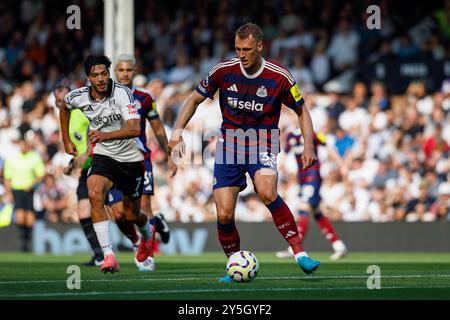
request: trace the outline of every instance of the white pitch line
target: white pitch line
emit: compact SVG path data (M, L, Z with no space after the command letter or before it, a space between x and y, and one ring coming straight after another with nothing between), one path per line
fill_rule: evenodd
M163 290L141 291L111 291L99 292L95 291L91 292L70 292L48 293L39 293L4 295L0 295L0 298L16 298L39 297L76 296L87 296L110 295L140 295L145 294L149 295L170 294L199 293L212 293L235 292L250 292L269 291L273 292L294 291L338 291L361 290L370 290L366 287L334 287L316 288L318 287L308 288L303 287L301 288L275 288L271 289L265 288L230 289L203 289L181 290ZM390 286L386 287L382 287L376 290L372 290L374 293L380 290L411 289L449 289L450 286L426 286L422 287L414 286Z
M155 282L159 281L163 282L166 281L170 282L175 281L189 281L212 280L217 280L221 278L213 277L193 277L191 278L128 278L122 279L118 278L100 279L93 279L79 280L82 282L129 282L142 281ZM258 280L316 280L339 279L367 279L369 275L353 275L331 276L318 276L312 275L310 276L286 277L258 277ZM378 277L383 279L390 278L450 278L450 274L437 274L435 275L383 275ZM24 280L22 281L0 281L0 284L23 284L46 283L65 283L67 280ZM379 278L376 276L372 276L372 278Z

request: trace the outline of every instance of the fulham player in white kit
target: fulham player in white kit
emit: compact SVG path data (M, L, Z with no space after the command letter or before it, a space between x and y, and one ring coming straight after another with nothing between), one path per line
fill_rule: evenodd
M92 148L93 158L87 181L92 212L93 225L105 257L101 271L114 273L119 270L119 265L113 252L110 237L108 217L104 207L105 198L109 190L115 185L122 192L124 197L123 201L126 218L136 225L142 237L136 256L137 261L144 261L152 250L152 237L151 230L147 216L140 212L140 203L143 190L144 170L143 159L143 146L138 137L140 133L140 117L132 94L128 88L110 79L110 59L102 55L90 55L85 59L84 66L90 85L71 91L65 96L63 105L60 111L61 132L66 153L76 156L77 152L75 146L69 137L69 130L70 110L76 108L82 111L90 121L89 132L89 137Z

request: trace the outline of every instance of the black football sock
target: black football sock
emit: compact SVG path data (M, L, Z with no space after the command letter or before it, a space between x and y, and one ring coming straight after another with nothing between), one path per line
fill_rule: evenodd
M95 255L95 256L98 260L102 260L103 258L103 252L97 238L95 231L93 227L92 220L91 218L86 218L84 219L80 219L80 223L84 233Z

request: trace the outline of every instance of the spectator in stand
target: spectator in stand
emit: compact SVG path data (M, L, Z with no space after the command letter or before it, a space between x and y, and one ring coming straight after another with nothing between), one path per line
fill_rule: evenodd
M364 82L358 81L353 85L352 92L352 97L355 101L358 106L359 107L367 110L369 105L369 100L368 96L367 87Z
M336 130L335 146L338 152L341 157L346 157L349 151L352 147L355 141L344 129L339 126L338 126Z
M431 208L436 199L429 195L428 186L426 182L422 182L419 188L419 195L411 200L407 203L406 214L407 214L405 219L407 222L426 221L435 221L435 216L431 213Z
M327 51L328 55L332 59L333 63L333 67L336 73L338 73L346 70L353 66L358 60L358 51L360 40L358 33L353 30L352 29L348 20L343 19L339 21L338 28L337 32L332 36L331 43Z
M435 215L437 220L446 221L450 221L450 183L448 182L444 182L439 185L438 193L438 197L435 202L432 206L431 208L431 212Z
M436 151L440 152L441 155L450 151L450 148L446 141L443 139L442 132L442 126L438 123L436 124L435 125L435 132L430 136L426 138L425 139L423 146L423 150L425 157L425 164L426 164L430 161L433 154Z
M73 223L78 221L71 221L71 217L63 214L63 212L67 209L68 205L68 198L64 191L61 187L57 185L55 177L51 174L47 174L44 179L43 185L38 189L37 193L41 196L43 205L45 212L45 217L49 222L54 223L61 221L64 222L71 222Z
M331 70L330 60L326 53L326 43L322 41L317 43L311 61L311 65L310 65L314 82L314 83L318 88L322 88L323 84L330 78Z
M352 98L348 98L345 105L345 111L341 113L338 119L339 126L353 136L358 136L362 134L362 133L366 133L367 126L368 120L369 122L368 114L367 110L361 108L356 100Z

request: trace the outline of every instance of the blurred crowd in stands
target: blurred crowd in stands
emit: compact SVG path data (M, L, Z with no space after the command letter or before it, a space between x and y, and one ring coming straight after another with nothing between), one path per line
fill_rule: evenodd
M434 61L450 61L450 0L443 1L434 7L419 5L406 15L397 1L378 1L382 14L380 31L366 28L366 8L374 1L363 1L358 4L348 1L248 1L244 7L237 1L135 1L135 40L139 74L135 79L135 86L144 87L152 93L169 136L182 103L196 85L217 62L234 56L233 45L235 28L247 20L261 24L265 35L265 57L273 59L288 67L298 83L311 114L315 130L324 133L327 139L327 146L319 149L323 182L321 191L323 212L334 221L450 221L450 80L443 80L435 90L430 90L426 79L418 79L410 82L403 92L391 92L382 81L375 79L369 83L359 81L356 70L361 62L416 59L430 59ZM61 143L58 113L51 90L63 74L69 78L74 88L84 85L83 58L90 53L103 53L102 1L88 0L78 2L82 12L82 29L70 31L66 27L66 3L26 0L0 2L0 142L0 170L6 158L17 152L16 141L31 129L35 133L27 137L46 163L47 175L35 194L34 206L39 217L51 222L76 222L76 196L77 176L63 175L63 170L70 160ZM184 134L188 151L175 178L169 179L166 171L164 154L154 138L149 139L154 167L155 189L154 212L163 212L169 221L196 222L215 221L215 210L212 195L212 180L214 139L203 133L220 128L221 116L217 99L202 104ZM282 153L278 157L279 173L279 191L294 212L302 205L296 175L297 167L294 155ZM270 213L257 197L250 184L241 194L236 212L237 219L245 221L271 221ZM282 137L297 125L294 114L284 110L280 122ZM339 163L331 158L327 148L334 148L342 159ZM2 180L0 176L0 203L7 201ZM348 71L354 72L350 80L335 80Z

